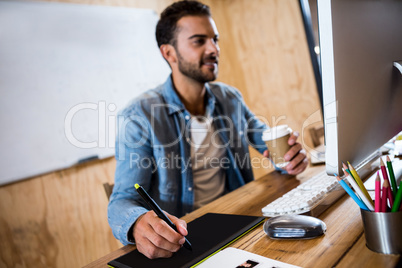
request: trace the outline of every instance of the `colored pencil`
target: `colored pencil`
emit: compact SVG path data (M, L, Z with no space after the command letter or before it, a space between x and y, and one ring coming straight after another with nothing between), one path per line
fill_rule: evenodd
M390 202L391 208L393 205L393 196L391 188L389 186L390 184L389 179L387 173L387 169L386 171L385 165L382 159L380 157L380 166L383 176L384 181L386 181L388 182L388 186L387 191L388 191L387 195Z
M366 189L363 183L358 174L352 165L348 162L349 169L353 177L356 181L363 193L370 201L371 198Z
M378 171L377 174L375 181L375 212L380 212L381 208L381 183L379 173Z
M342 163L343 169L345 169L348 173L352 175L347 165L343 162Z
M386 159L388 170L389 175L392 188L393 197L395 198L397 193L397 187L394 172L391 160L390 159L388 155L386 158Z
M365 204L358 198L351 188L347 185L345 181L340 178L340 177L335 174L333 175L335 175L337 179L340 184L353 200L358 204L360 208L365 210L369 210Z
M402 195L402 186L400 182L399 187L399 189L398 190L395 198L394 203L391 210L392 212L396 212L399 211L400 205L401 205Z
M387 212L387 204L388 194L389 182L386 180L384 180L383 184L381 202L381 211L379 212Z
M358 196L371 212L375 210L373 200L372 202L371 196L369 199L365 196L356 182L350 174L349 174L343 169L346 178L349 183L355 191L357 196Z

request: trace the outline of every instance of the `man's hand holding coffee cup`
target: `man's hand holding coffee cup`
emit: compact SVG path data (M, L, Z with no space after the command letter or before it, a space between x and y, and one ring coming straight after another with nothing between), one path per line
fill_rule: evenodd
M305 150L302 148L301 144L296 141L300 133L294 132L286 125L282 125L270 129L263 134L263 139L266 143L268 148L263 155L266 157L270 157L275 164L277 166L286 170L289 174L294 175L299 174L305 170L308 165L308 161Z
M297 137L298 139L299 133L294 131L288 141L288 143L291 147L289 151L285 154L284 159L288 161L289 161L289 163L285 168L288 173L292 175L296 175L299 174L305 170L308 165L308 158L307 158L305 150L303 149L301 144L297 142Z

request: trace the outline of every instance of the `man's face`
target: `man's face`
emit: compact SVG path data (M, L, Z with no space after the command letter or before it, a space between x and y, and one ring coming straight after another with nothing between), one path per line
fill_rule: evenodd
M198 82L203 83L215 80L217 78L218 70L219 51L218 40L219 35L215 24L212 18L205 16L185 16L177 22L178 29L176 35L176 43L175 47L177 55L178 65L179 71L184 75Z

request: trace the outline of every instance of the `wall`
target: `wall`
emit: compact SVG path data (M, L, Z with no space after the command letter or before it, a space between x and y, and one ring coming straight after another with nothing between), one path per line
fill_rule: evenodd
M115 163L114 159L108 159L40 176L21 182L0 187L0 267L77 267L82 266L120 247L122 245L114 239L108 226L106 213L107 199L102 184L106 182L112 183ZM302 132L310 117L319 113L319 104L297 0L210 0L204 2L210 6L221 35L221 56L219 80L239 88L246 102L255 113L268 119L269 124L287 123L295 130ZM65 1L82 4L111 5L130 7L151 8L160 13L172 0L115 1L108 0ZM257 166L254 171L257 178L268 172L270 168L261 168ZM304 137L304 143L307 147L310 143L308 137ZM252 156L257 156L253 150Z

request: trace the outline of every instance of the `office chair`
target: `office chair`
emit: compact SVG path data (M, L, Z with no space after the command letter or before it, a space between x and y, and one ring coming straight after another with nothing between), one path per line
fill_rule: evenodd
M114 184L106 183L103 184L103 185L106 195L108 199L109 200L113 190Z

